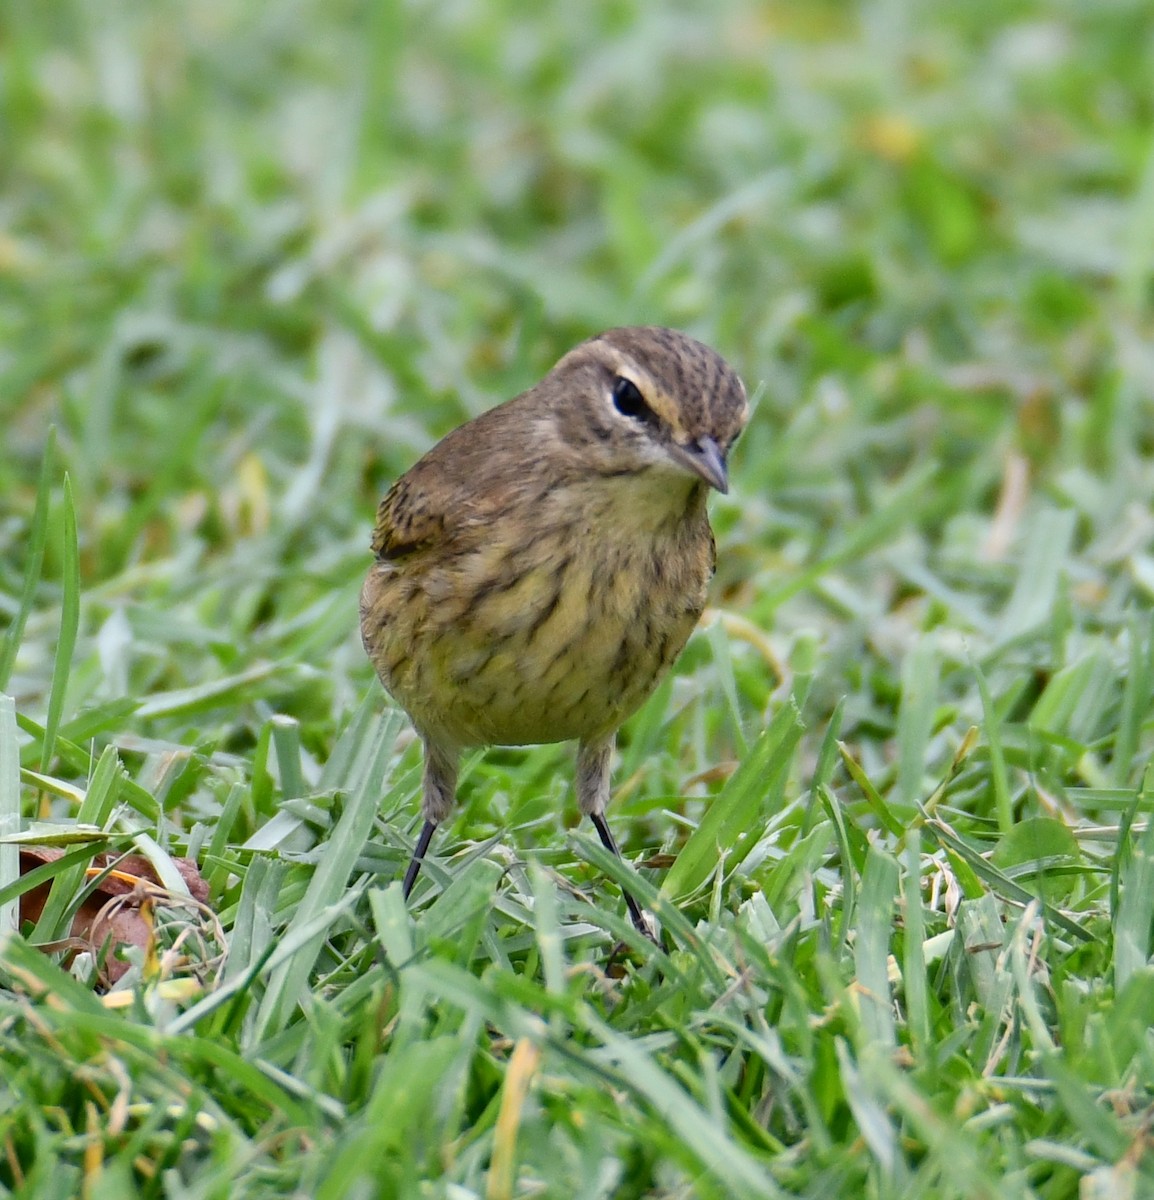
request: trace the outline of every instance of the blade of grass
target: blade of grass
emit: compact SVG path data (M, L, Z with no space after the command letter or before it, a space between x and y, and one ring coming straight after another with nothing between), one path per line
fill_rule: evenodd
M1120 874L1120 893L1114 921L1114 975L1116 992L1120 992L1135 972L1144 968L1149 961L1152 924L1154 920L1154 822L1150 822Z
M250 702L254 697L253 685L280 676L298 673L298 668L288 664L261 663L233 675L184 688L155 694L140 704L136 715L142 720L192 716L233 703Z
M841 754L843 763L851 777L858 786L869 806L885 829L895 837L901 838L905 831L905 823L896 816L845 743L839 742L838 747Z
M59 759L69 770L82 777L91 777L96 768L96 760L89 751L58 734L55 739L55 751ZM154 796L133 780L125 778L122 784L122 797L138 812L148 820L154 822L160 818L161 810ZM45 728L18 710L16 718L19 728L31 737L42 742L45 735ZM69 797L68 788L72 785L56 780L56 786L47 788L65 798ZM35 758L35 749L33 745L31 757Z
M280 776L282 798L286 800L306 796L306 789L301 761L300 724L297 720L277 713L271 720L271 734Z
M0 692L0 837L14 834L19 830L21 814L20 803L20 772L14 699ZM19 881L20 867L18 845L0 843L0 894ZM19 929L19 901L14 898L0 903L0 941L8 932Z
M862 1138L887 1177L893 1178L899 1175L903 1165L900 1158L898 1131L888 1112L888 1106L877 1098L843 1038L836 1040L836 1052L845 1097ZM901 1195L902 1190L892 1189L886 1194Z
M706 635L712 651L715 670L730 719L729 724L736 740L739 757L743 757L748 748L741 716L742 710L733 665L733 655L728 636L722 622L718 619L707 628Z
M1025 542L1018 576L998 630L999 641L1005 642L1047 623L1054 609L1060 578L1068 562L1076 524L1076 513L1072 509L1052 510L1041 513L1033 525L1030 538Z
M889 943L893 928L893 907L898 888L899 874L898 864L892 856L872 845L868 853L859 896L857 936L854 951L855 970L860 990L861 1026L867 1044L896 1045L896 1030L888 972Z
M928 636L922 636L901 664L901 692L896 733L898 753L897 795L902 805L913 808L923 791L923 780L926 767L926 754L933 728L939 672L938 654L935 645Z
M838 907L835 941L840 949L847 944L849 932L854 927L858 893L858 876L864 865L869 845L854 827L853 832L856 836L855 844L851 844L850 837L851 827L847 825L842 807L828 787L822 784L815 791L821 806L826 812L837 839L841 860L841 876L842 892L841 903Z
M1129 643L1129 665L1124 678L1121 711L1118 718L1114 752L1111 768L1111 780L1116 788L1125 788L1130 779L1139 745L1142 726L1151 707L1151 696L1154 689L1154 615L1149 615L1145 620L1136 613L1131 616L1128 627ZM0 677L0 689L4 683Z
M345 896L349 879L368 839L381 802L382 781L386 778L398 720L394 712L378 722L373 736L354 761L355 776L342 813L326 843L304 896L298 905L283 936L287 937L299 928L310 924L323 912L329 910ZM274 972L257 1013L254 1037L259 1040L281 1031L308 984L308 980L323 940L323 934L319 934Z
M902 975L911 1045L916 1055L924 1053L931 1044L931 1022L925 948L926 937L921 888L921 831L915 827L910 830L902 853L905 867L902 879L903 949Z
M41 915L29 939L32 943L45 943L66 936L69 917L79 903L85 881L85 864L81 862L67 871L56 875ZM124 774L114 747L108 746L102 754L77 815L78 822L99 827L106 825L117 799ZM96 852L94 845L87 850L89 862Z
M62 596L61 616L45 725L44 739L41 756L41 771L48 771L64 709L68 684L79 626L80 584L78 538L75 509L69 475L64 475L64 530Z
M546 987L549 992L556 995L563 994L565 989L565 965L564 948L560 932L560 923L556 887L552 880L537 862L532 862L528 870L534 898L533 913L538 946L540 950L542 970Z
M991 777L995 801L995 807L999 828L1003 835L1007 834L1013 825L1013 816L1009 782L998 717L985 675L975 661L972 667L977 684L983 711L985 734L990 753Z
M113 835L105 838L98 844L94 846L87 843L80 847L19 876L16 880L0 890L0 905L8 904L25 893L53 881L56 877L78 864L82 869L86 868L95 853L107 849L116 848L130 840L128 835Z
M973 1060L984 1071L993 1071L1009 1049L1003 1034L1013 990L1013 978L1003 959L1002 952L1007 935L1003 920L1003 905L988 891L978 899L962 901L957 910L956 925L960 938L955 941L957 960L966 973L976 1001L972 1008L978 1024L972 1045Z
M754 834L763 827L765 817L780 801L794 756L804 729L798 710L791 700L781 708L759 737L742 763L711 802L705 815L678 855L662 886L662 894L681 902L703 884L723 857L730 867L740 862L756 842Z
M27 539L25 567L21 592L16 613L0 645L0 693L7 688L17 653L27 621L33 607L41 572L46 544L51 493L51 482L54 465L56 437L55 426L49 426L38 480L35 505Z

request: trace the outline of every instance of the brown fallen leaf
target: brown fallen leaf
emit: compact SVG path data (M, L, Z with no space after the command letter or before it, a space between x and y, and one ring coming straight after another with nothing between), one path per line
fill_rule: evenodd
M176 971L212 960L212 955L198 954L191 957L183 950L191 936L205 948L204 920L211 926L211 938L220 948L225 945L222 931L207 904L209 889L193 859L177 858L171 859L189 890L189 896L169 891L161 882L151 862L141 855L118 855L106 852L96 854L86 872L89 878L99 877L99 881L82 902L74 917L68 937L40 947L47 952L70 950L69 959L76 953L91 952L105 986L116 983L132 965L118 954L121 947L134 945L144 952L146 973L152 979L163 978ZM22 894L20 902L20 923L35 923L41 916L52 885L47 881ZM60 858L68 851L55 847L33 845L20 847L21 876ZM158 909L183 915L174 922L169 914L161 922L165 936L158 938Z

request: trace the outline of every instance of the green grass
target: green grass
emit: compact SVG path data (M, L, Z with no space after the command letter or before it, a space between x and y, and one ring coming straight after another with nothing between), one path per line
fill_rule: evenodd
M1141 2L816 3L333 3L13 3L0 14L0 686L0 825L0 920L30 886L45 885L44 910L0 945L0 1194L36 1197L668 1197L1087 1198L1152 1196L1154 751L1154 164L1151 17ZM529 385L574 341L607 325L653 321L684 327L725 352L759 397L715 516L721 558L712 614L621 743L611 818L671 949L640 945L624 914L617 867L576 819L567 747L495 750L466 762L462 799L408 908L396 884L416 835L419 749L373 679L354 628L374 506L388 483L452 425ZM198 861L210 908L158 904L158 961L140 952L110 995L60 942L96 882L86 868L98 849L144 853L176 892L175 856ZM13 829L66 853L20 879ZM623 974L606 969L619 938L636 949Z

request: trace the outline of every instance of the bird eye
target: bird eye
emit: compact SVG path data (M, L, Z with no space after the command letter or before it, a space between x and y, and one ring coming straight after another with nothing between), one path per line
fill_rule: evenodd
M636 385L630 379L620 376L615 379L612 391L612 397L614 405L620 413L630 418L645 421L652 419L654 415Z

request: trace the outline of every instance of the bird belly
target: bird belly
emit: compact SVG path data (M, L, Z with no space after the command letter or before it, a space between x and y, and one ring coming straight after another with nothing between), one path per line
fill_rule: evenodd
M672 579L651 546L636 551L626 546L608 554L603 543L596 558L562 541L550 547L520 548L515 563L488 547L412 578L382 563L386 578L374 589L372 575L366 587L370 613L391 610L374 639L372 618L365 625L366 644L384 683L426 737L454 746L531 744L603 737L614 731L645 700L684 645L701 612L709 571L705 563Z

